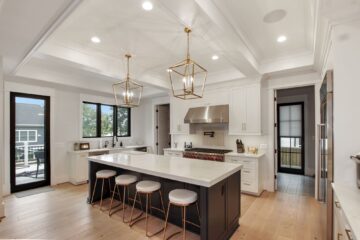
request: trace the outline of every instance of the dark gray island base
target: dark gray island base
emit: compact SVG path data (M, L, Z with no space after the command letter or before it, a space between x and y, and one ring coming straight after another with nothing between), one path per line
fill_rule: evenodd
M103 169L111 169L117 171L118 174L133 174L137 176L139 181L144 180L152 180L161 182L161 190L163 194L165 207L168 203L168 195L171 190L179 188L185 188L197 192L201 218L200 230L192 225L187 223L186 229L199 234L202 240L210 239L208 240L229 239L239 226L239 221L241 209L240 208L240 170L217 183L209 187L200 186L146 174L132 171L95 162L89 160L89 188L88 203L90 203L91 196L94 186L96 178L96 172ZM170 209L169 222L182 227L181 216L181 210L175 207ZM188 220L198 224L198 218L195 205L188 207L186 216ZM160 208L160 200L158 194L153 194L152 201L152 205ZM94 197L94 201L100 200L101 184L97 184L97 190ZM130 196L134 196L135 192L135 185L130 187ZM156 211L152 214L159 218L164 219L164 216ZM104 194L109 197L110 193L105 183ZM143 205L146 199L142 199ZM135 207L140 208L140 206Z

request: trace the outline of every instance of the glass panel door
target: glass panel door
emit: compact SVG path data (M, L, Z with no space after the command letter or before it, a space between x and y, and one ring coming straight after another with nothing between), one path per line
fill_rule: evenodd
M11 161L11 192L15 192L48 185L50 184L50 133L49 128L50 124L50 105L49 107L50 98L46 96L42 96L19 93L11 93L10 98L11 107L10 110L10 135Z
M303 132L304 121L303 110L303 103L293 103L289 104L278 104L278 125L279 123L278 132L278 171L281 172L304 174L304 139Z

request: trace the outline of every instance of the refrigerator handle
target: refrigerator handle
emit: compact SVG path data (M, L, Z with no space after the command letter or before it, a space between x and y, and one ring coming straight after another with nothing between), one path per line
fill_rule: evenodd
M322 132L322 128L326 125L324 124L317 124L318 130L317 134L318 144L318 169L317 176L318 174L317 188L317 192L318 200L321 199L320 192L321 185L321 181L323 166L323 162L321 158L322 156L321 151L322 153L322 137L321 139Z

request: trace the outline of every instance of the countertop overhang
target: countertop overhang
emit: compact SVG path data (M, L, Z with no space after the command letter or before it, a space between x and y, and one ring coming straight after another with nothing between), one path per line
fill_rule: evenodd
M242 169L242 165L231 163L192 159L179 157L167 156L151 154L142 152L129 151L127 152L103 155L99 156L94 156L88 157L88 160L94 162L133 171L146 174L160 177L206 187L210 187L221 181Z

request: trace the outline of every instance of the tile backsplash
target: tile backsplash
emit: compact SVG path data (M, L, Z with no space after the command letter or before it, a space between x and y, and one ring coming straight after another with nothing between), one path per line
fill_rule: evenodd
M200 147L219 148L223 148L232 150L237 151L236 139L241 139L245 146L245 150L248 147L258 147L260 152L265 152L266 148L263 146L267 146L268 136L240 136L228 135L227 129L219 129L211 130L208 129L204 130L197 130L195 134L179 135L172 135L172 147L176 148L175 147L174 143L177 143L178 148L182 148L184 146L184 142L192 142L193 147ZM204 131L214 131L214 137L204 136Z

